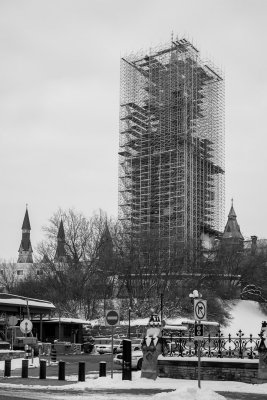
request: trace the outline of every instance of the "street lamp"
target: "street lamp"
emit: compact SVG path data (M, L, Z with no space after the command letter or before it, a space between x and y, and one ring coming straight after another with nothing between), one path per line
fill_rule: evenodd
M160 304L161 318L161 322L162 324L163 316L163 293L161 293L160 296Z
M199 290L193 290L193 292L189 294L189 296L193 302L194 299L202 298L202 294L199 292L197 291Z

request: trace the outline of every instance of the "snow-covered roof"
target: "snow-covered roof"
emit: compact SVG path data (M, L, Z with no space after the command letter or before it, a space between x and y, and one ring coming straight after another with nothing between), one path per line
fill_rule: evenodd
M25 308L29 307L31 313L32 312L47 312L55 309L55 307L51 302L43 300L30 298L25 297L11 294L4 293L0 293L0 310L5 311L18 311L15 309L21 308Z
M59 323L59 322L63 323L84 324L89 324L89 321L88 321L84 319L74 318L60 317L60 320L57 316L57 318L52 317L54 318L46 318L41 320L44 322L56 323L55 322Z

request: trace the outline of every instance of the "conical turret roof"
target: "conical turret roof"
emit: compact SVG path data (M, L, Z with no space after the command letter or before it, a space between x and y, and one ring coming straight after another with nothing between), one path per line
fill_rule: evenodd
M28 209L26 207L26 210L22 226L22 230L31 230L30 222L28 213Z
M232 202L230 210L228 216L228 220L226 224L222 238L223 239L233 239L243 241L244 239L241 233L239 225L237 221L237 217L233 206L233 199Z

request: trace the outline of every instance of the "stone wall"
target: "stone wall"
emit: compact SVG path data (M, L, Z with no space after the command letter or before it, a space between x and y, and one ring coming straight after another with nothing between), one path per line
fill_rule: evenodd
M237 381L249 383L257 383L258 371L258 360L226 359L215 359L205 358L201 360L201 380L218 380ZM168 358L160 357L158 361L158 377L166 377L180 379L198 379L198 363L197 358Z

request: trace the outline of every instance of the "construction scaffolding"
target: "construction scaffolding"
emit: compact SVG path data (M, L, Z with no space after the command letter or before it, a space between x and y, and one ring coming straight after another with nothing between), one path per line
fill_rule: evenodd
M221 74L211 63L202 61L196 48L185 39L171 41L169 45L136 54L131 54L121 59L121 96L120 129L119 172L119 218L124 225L125 231L137 239L150 234L166 239L170 243L196 243L203 232L221 231L224 223L224 82Z

